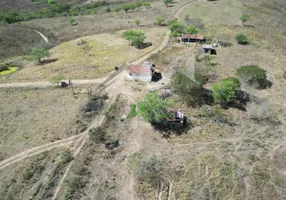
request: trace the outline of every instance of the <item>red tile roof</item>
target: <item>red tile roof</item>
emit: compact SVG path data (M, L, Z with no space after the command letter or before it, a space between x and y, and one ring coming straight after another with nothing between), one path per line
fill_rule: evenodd
M181 36L181 38L192 39L204 40L204 36L202 35L196 34L198 35L184 34Z
M150 68L145 66L131 65L129 65L127 69L129 72L139 74L151 74Z

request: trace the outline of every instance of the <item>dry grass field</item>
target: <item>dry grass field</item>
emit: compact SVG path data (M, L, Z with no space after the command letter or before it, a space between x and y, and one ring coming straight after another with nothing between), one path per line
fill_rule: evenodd
M78 134L80 132L81 127L78 121L81 119L81 112L87 101L87 94L80 95L78 99L74 99L71 89L58 89L54 88L40 89L35 88L31 89L1 89L0 93L1 97L0 114L1 118L0 133L1 140L0 145L1 152L0 159L1 160L21 152L27 149Z
M111 103L104 111L105 120L101 128L94 131L80 149L82 138L77 140L69 147L65 146L28 158L2 169L1 161L30 148L75 135L81 132L91 120L82 118L82 110L88 99L88 94L78 94L75 99L70 88L64 89L56 88L0 89L1 102L0 109L0 181L0 200L23 199L53 199L56 189L60 189L56 199L141 200L187 200L226 199L253 200L286 199L285 150L286 138L286 92L284 75L286 68L286 39L283 18L285 14L285 5L283 0L274 0L272 4L264 0L222 0L211 2L202 0L193 3L185 8L178 17L180 21L190 25L196 24L208 40L228 42L230 47L216 47L217 55L202 58L201 46L178 44L172 38L164 50L150 56L148 60L157 64L156 68L162 72L163 80L167 82L171 74L182 67L188 58L193 56L196 61L197 70L206 74L209 78L204 87L208 90L211 85L227 77L234 76L240 66L253 64L265 69L272 86L263 90L257 90L242 82L241 89L250 95L250 101L246 104L245 109L232 108L224 109L218 105L210 106L187 107L176 94L171 98L175 103L175 109L183 111L189 118L190 126L186 132L165 137L139 116L122 120L122 116L130 114L130 106L137 103L152 88L160 87L162 83L149 83L127 82L123 77L113 80L106 91L112 96ZM0 81L6 82L47 79L55 75L63 75L67 77L89 79L100 77L112 70L115 66L142 56L158 47L162 41L166 28L153 27L154 17L159 16L168 16L186 1L178 1L173 7L165 8L162 1L154 1L151 8L132 13L101 13L96 15L75 17L79 24L75 26L69 26L67 18L56 18L32 20L24 24L31 27L45 27L55 34L54 44L59 44L50 50L55 61L44 65L39 65L26 61L21 61L22 69ZM120 37L121 31L135 26L134 19L142 19L142 27L137 27L145 32L147 37L146 41L154 44L150 47L143 50L136 50ZM249 45L238 45L235 39L236 33L244 33L249 39ZM244 27L239 19L242 13L249 13L251 17ZM95 90L97 85L85 85L75 90L86 92L87 88ZM76 43L82 39L86 41L85 45L80 46ZM61 178L68 172L65 180L61 183ZM81 150L78 156L74 156L77 149ZM104 138L97 139L103 133ZM119 145L113 149L112 144ZM140 171L145 177L140 177Z
M116 32L112 34L102 34L91 36L87 36L63 43L51 49L50 51L52 55L48 59L52 60L54 59L57 61L42 65L36 65L36 63L30 62L31 63L25 61L22 68L17 72L7 77L2 78L2 81L29 81L43 79L47 80L56 75L62 75L67 78L78 79L93 79L101 77L113 70L115 66L120 66L125 63L132 61L156 49L161 43L164 37L166 29L164 28L151 28L149 30L143 29L141 30L146 33L146 42L152 42L152 46L141 50L135 48L129 45L128 41L121 37L122 31ZM82 40L87 43L83 45L76 44Z

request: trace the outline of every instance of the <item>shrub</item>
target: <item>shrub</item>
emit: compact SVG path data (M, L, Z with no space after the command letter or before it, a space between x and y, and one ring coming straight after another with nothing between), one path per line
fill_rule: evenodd
M99 127L94 128L89 130L89 135L91 140L96 143L104 142L106 138L106 132L103 128Z
M64 166L71 161L72 161L73 158L71 152L69 150L65 150L67 151L64 151L62 155L61 154L60 165L63 167Z
M165 121L171 117L172 115L172 113L170 113L166 110L171 106L172 106L172 102L169 102L171 101L165 99L161 99L158 94L159 93L149 93L151 94L147 94L142 101L138 103L139 113L139 115L143 117L144 119L152 124L157 124Z
M114 8L114 10L118 15L118 13L121 9L122 8L118 6Z
M216 83L211 86L211 90L213 93L214 101L217 103L228 103L233 101L236 97L236 93L240 86L239 84L239 80L238 79L234 77L232 77L224 79L218 83Z
M236 35L236 37L237 43L243 45L248 44L248 40L246 36L243 34L240 33Z
M156 22L159 26L163 24L161 23L163 23L167 20L165 18L161 17L157 17L156 20Z
M151 4L147 1L145 1L145 3L144 1L142 5L146 7L146 8L150 7Z
M136 25L139 26L141 22L138 18L137 20L135 20Z
M250 65L246 66L243 66L238 69L236 73L240 78L246 81L247 81L247 83L258 88L263 88L267 87L268 82L267 79L266 71L263 69L255 65Z
M136 107L135 103L134 105L133 103L131 106L131 109L128 115L127 114L127 118L133 118L137 116Z
M69 18L69 22L70 24L74 24L75 23L75 19L73 18Z
M112 10L108 7L107 9L106 7L106 12L110 13L111 11Z

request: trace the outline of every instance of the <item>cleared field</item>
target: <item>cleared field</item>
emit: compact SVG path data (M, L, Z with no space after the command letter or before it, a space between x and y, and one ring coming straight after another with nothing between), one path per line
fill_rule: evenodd
M0 161L8 157L30 148L54 141L77 134L79 131L80 127L77 121L80 117L80 112L87 100L87 95L80 95L78 99L74 99L71 89L60 89L49 88L45 89L1 89L0 92L1 99L0 112L1 119L0 128Z
M27 159L20 163L12 165L11 167L0 171L1 182L0 183L0 200L9 199L51 199L54 192L55 188L59 181L67 165L71 160L69 151L63 148L52 151L47 151L43 153L32 158Z
M166 29L164 28L154 28L147 30L142 29L146 34L146 42L152 42L153 45L147 48L140 50L129 45L128 41L127 41L121 37L121 32L117 32L113 34L102 34L84 37L61 44L50 50L52 56L48 59L57 61L42 65L37 65L34 63L25 62L22 69L8 77L6 77L1 81L30 80L49 79L56 75L62 75L68 78L76 79L85 78L93 79L104 76L109 72L113 70L115 66L119 66L126 62L132 61L156 49L162 43ZM76 44L82 40L86 42L86 44L80 45Z

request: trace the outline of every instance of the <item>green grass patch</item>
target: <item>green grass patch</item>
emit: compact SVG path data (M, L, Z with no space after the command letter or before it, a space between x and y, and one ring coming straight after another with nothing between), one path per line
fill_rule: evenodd
M137 116L136 106L137 105L133 104L131 105L131 109L128 115L127 114L127 118L130 118L128 119L133 118Z
M7 75L8 75L17 71L18 69L18 67L8 67L7 70L4 70L0 72L0 76Z

